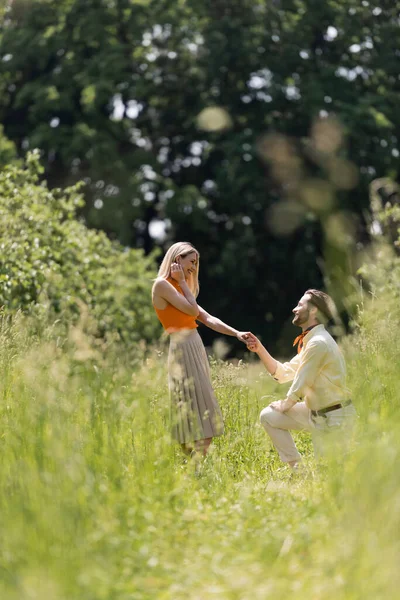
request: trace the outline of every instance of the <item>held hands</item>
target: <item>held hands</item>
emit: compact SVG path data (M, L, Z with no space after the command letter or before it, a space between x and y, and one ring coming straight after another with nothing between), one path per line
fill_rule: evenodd
M236 336L238 340L246 344L248 344L248 340L250 336L252 336L251 332L237 332Z
M171 278L178 282L178 283L182 283L185 281L185 277L184 272L182 266L178 263L174 262L176 263L172 263L171 268Z
M257 353L261 348L261 343L255 335L250 332L249 332L245 334L246 336L244 340L243 340L246 344L247 345L247 349L253 352Z
M258 339L253 333L249 332L238 332L237 337L238 339L247 345L247 349L253 352L257 353L261 348L261 343Z

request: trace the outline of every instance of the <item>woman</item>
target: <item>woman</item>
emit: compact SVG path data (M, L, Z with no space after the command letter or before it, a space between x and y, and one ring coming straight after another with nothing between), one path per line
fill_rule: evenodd
M167 252L162 262L152 290L152 302L158 317L166 332L170 334L170 347L168 360L169 386L171 399L172 429L173 436L181 445L183 450L188 454L195 450L201 452L205 457L213 437L222 435L224 428L222 415L211 384L209 365L205 349L197 330L197 320L219 333L236 337L245 343L247 333L238 331L209 314L197 304L196 298L199 291L198 275L199 271L199 253L189 242L179 242L172 245Z

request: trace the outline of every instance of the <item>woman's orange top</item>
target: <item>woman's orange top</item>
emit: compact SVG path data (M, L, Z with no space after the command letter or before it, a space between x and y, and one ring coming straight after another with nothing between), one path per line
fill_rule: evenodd
M154 307L157 315L164 329L169 333L179 331L185 329L194 329L198 327L196 321L197 317L184 313L169 303L165 309L158 309ZM176 281L171 278L166 279L179 293L183 295L179 285Z

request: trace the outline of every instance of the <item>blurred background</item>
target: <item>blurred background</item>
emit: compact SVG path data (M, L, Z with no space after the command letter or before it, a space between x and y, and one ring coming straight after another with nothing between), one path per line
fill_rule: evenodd
M291 598L298 600L398 600L400 583L400 491L396 467L400 460L399 326L400 260L399 112L400 0L142 0L0 0L0 600L251 600ZM205 329L200 332L214 356L210 358L213 385L224 416L225 434L217 439L199 473L171 442L165 340L151 304L151 286L164 251L176 240L190 240L201 252L199 305L237 328L254 330L276 357L291 357L296 330L291 323L291 310L307 287L324 288L336 299L347 335L341 342L348 368L348 385L359 416L351 453L335 444L326 461L314 462L309 434L299 431L295 440L306 461L304 474L292 479L258 423L260 410L284 393L256 359L238 360L245 345Z
M204 308L239 329L253 329L273 351L288 352L295 331L289 314L307 287L325 288L335 298L346 327L354 308L355 289L360 283L359 269L369 255L370 237L382 233L382 225L374 221L372 201L381 206L398 201L399 131L400 50L399 1L238 0L2 0L1 5L0 48L0 162L4 165L19 165L29 151L38 148L43 169L36 185L46 179L49 191L84 181L82 200L75 204L73 217L88 228L104 231L109 240L119 242L121 252L133 249L137 260L148 260L153 265L148 272L129 272L127 276L143 278L149 291L154 270L168 246L179 239L192 242L201 254L199 302ZM31 306L37 302L49 270L24 297L16 287L12 296L2 293L4 306ZM13 269L4 245L0 271L4 281L21 276ZM140 337L152 342L161 333L154 322ZM214 340L209 329L201 332L207 345ZM22 224L17 221L11 246L18 239ZM124 301L125 308L135 301L136 292ZM141 295L140 303L150 303L149 295ZM43 240L53 234L42 229ZM35 277L28 268L25 277Z

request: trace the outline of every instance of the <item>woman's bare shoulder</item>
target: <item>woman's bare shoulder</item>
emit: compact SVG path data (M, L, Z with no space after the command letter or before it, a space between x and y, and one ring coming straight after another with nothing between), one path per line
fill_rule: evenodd
M173 285L169 281L161 277L156 279L153 285L152 290L152 296L163 296L167 294L169 298L173 292L174 294L176 291Z
M153 290L157 290L168 289L171 287L173 287L165 278L159 277L154 282L153 286Z

